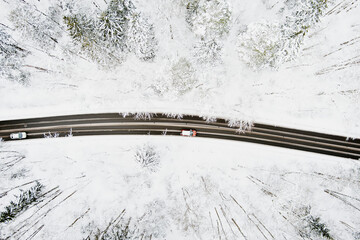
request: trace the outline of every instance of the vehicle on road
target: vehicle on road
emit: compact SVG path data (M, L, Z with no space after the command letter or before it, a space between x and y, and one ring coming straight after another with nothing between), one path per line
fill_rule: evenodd
M10 136L11 139L25 139L27 136L26 132L19 132L17 133L11 133Z
M192 129L183 129L182 131L181 129L181 133L180 135L182 136L195 137L197 133L197 131Z

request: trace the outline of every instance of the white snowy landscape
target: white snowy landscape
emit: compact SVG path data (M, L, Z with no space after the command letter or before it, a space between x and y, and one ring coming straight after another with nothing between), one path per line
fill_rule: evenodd
M80 137L49 139L6 143L1 146L1 189L6 195L1 198L1 207L5 207L17 195L21 194L20 189L27 190L35 186L37 181L44 186L37 204L30 207L11 221L1 224L1 239L29 239L33 234L40 231L33 239L94 239L106 229L109 235L101 239L359 239L360 209L360 165L355 161L292 150L283 149L252 144L218 140L192 139L185 139L177 137L131 136L115 136L113 137ZM136 161L135 153L145 145L155 150L154 163L145 166ZM322 236L312 224L318 218L318 224L329 230L329 238ZM129 238L116 238L114 233L117 229L125 230L129 223Z
M4 120L86 113L120 112L159 112L175 114L196 114L208 119L219 117L232 120L250 121L359 138L360 132L360 0L152 0L0 0L0 120ZM255 144L212 139L159 136L93 136L87 137L49 138L21 141L0 142L0 239L266 239L360 239L360 161Z

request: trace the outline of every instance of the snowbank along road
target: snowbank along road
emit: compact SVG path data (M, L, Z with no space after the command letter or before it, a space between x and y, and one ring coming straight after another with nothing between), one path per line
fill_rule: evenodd
M169 117L165 114L160 113L145 115L141 116L132 114L125 116L115 113L104 113L100 114L88 114L59 116L36 118L0 121L0 137L4 140L10 140L10 134L16 132L27 132L27 139L31 139L57 136L55 137L73 136L135 134L140 135L180 135L181 129L193 129L197 130L197 137L201 137L242 141L300 150L329 155L360 160L360 139L349 139L343 136L333 135L274 126L264 124L256 123L249 129L241 131L236 127L230 127L227 121L223 119L216 119L216 121L209 122L198 116L192 116L184 115L181 119Z

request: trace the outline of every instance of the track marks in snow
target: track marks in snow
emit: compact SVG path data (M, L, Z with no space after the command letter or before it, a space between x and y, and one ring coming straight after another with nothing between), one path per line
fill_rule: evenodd
M348 12L353 9L354 9L360 5L360 1L356 0L343 0L345 1L341 1L327 12L326 11L325 16L332 15L336 15L340 13L346 11L344 12Z
M90 210L90 208L87 209L87 210L78 217L70 224L66 230L72 227L77 221L85 216Z
M237 206L239 206L242 211L246 216L250 223L251 222L261 234L264 238L264 239L268 240L270 238L275 239L273 235L263 223L258 219L254 213L248 214L248 213L233 196L230 195L231 199L235 202ZM268 235L270 236L267 236Z
M351 203L350 201L357 201L357 204L359 204L360 200L359 198L354 197L341 193L327 189L325 189L324 192L338 199L344 203L345 205L349 206L358 211L360 211L360 206L358 207Z
M4 172L10 169L15 165L25 158L25 155L22 154L16 151L0 151L0 172Z
M339 48L324 55L323 57L327 57L333 54L343 50L343 49L347 48L356 44L359 44L360 42L360 36L353 38L352 39L339 44L340 46Z
M14 187L11 187L10 189L3 191L5 192L0 193L0 198L4 197L5 196L11 191L15 189L18 189L19 188L35 182L40 180L41 179L37 179L35 180L21 184L22 185L18 185Z
M15 225L12 225L15 223L10 223L10 228L14 229L10 236L9 236L4 239L31 239L41 231L46 226L48 222L46 217L65 202L69 200L78 190L69 191L69 190L64 191L59 189L59 186L58 186L51 189L43 194L44 199L41 200L29 208L19 216L15 220L21 221Z
M360 66L360 56L356 56L341 62L337 64L334 64L319 71L314 74L318 75L321 75L326 74L337 71L347 69L347 68Z

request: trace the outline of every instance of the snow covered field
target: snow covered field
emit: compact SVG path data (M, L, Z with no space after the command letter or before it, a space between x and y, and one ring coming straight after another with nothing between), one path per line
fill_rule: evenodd
M126 0L1 0L0 8L0 120L57 115L102 112L159 112L239 119L360 138L360 0L158 0L152 1ZM357 161L253 144L216 140L162 136L108 136L34 140L0 143L0 239L122 239L115 236L118 232L129 239L339 239L360 239L360 165Z
M75 113L140 111L145 112L168 112L248 119L260 122L340 134L356 137L360 136L359 80L360 28L359 23L360 1L327 1L327 8L321 5L324 1L318 0L276 1L268 0L240 1L236 0L192 1L183 0L133 1L135 16L143 17L127 33L126 50L118 53L110 62L106 53L118 40L117 35L112 32L115 43L89 43L72 36L71 24L67 26L62 17L69 16L68 21L84 18L103 29L102 18L110 9L104 0L89 1L53 0L0 1L1 31L10 35L12 39L3 41L19 47L25 51L16 50L20 56L5 63L0 79L0 119L6 119ZM134 28L148 27L138 35ZM14 71L9 74L6 70L9 65ZM312 4L320 4L315 8ZM86 49L90 45L94 48Z
M26 211L22 211L14 220L0 224L0 238L23 239L33 236L33 239L84 239L89 236L94 240L98 230L101 234L106 230L110 235L115 228L124 230L127 225L132 240L142 235L147 239L178 239L326 239L321 232L327 232L331 239L359 239L360 213L360 167L357 161L253 144L225 141L165 136L158 137L150 136L114 136L110 137L81 137L35 140L2 143L0 150L1 157L6 162L1 162L0 187L0 205L1 209L20 194L20 189L29 190L36 180L44 186L41 193L46 193L35 206L31 205ZM154 147L157 161L150 168L137 162L135 156L138 148L150 144Z

